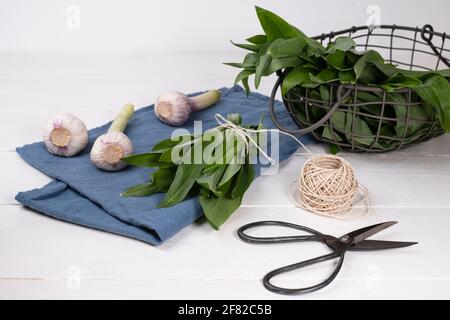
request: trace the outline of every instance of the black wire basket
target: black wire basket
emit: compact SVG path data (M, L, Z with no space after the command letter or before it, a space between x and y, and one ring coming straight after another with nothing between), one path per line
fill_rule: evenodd
M311 134L315 139L335 145L339 150L358 152L383 152L399 149L416 142L424 141L443 134L434 109L420 99L413 89L405 88L396 89L395 93L400 99L391 100L384 89L375 87L335 83L328 84L328 96L326 100L311 89L297 86L290 90L282 97L287 111L300 129L288 129L277 120L274 105L276 93L287 71L278 72L278 79L274 87L269 104L270 115L274 123L280 130L297 135ZM325 45L338 35L347 35L355 41L358 49L375 49L384 57L386 62L395 64L402 68L412 70L437 70L443 67L450 68L450 63L444 56L450 54L450 49L446 47L446 41L450 36L437 32L429 25L419 28L391 25L361 26L321 35L313 38ZM336 118L350 119L344 129L336 125ZM378 96L376 100L365 101L361 98L368 93ZM359 128L360 124L357 120L363 117L368 124L366 128ZM394 124L396 132L391 131Z

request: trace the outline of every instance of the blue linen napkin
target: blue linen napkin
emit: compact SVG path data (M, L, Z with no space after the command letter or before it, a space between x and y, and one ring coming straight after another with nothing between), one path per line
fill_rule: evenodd
M69 158L58 157L47 152L42 141L17 148L18 153L27 163L55 179L43 188L18 193L16 200L26 206L51 217L80 225L137 239L155 245L160 244L203 215L202 210L197 198L192 198L170 208L155 208L165 194L156 194L150 197L137 197L123 198L120 193L133 185L146 182L153 169L147 168L130 167L118 172L107 172L99 170L90 163L89 153L93 143L98 136L106 132L110 123L89 131L89 143L86 149L77 156ZM267 114L268 97L255 93L250 94L248 99L240 86L234 86L233 88L221 88L222 98L215 106L194 114L183 127L192 132L194 121L202 120L203 130L217 126L214 116L218 112L225 117L229 113L241 113L244 124L257 124L262 112L266 113L264 124L266 128L274 128ZM174 128L163 124L155 118L152 105L136 111L126 130L127 136L133 141L135 153L147 152L161 140L170 137ZM280 135L279 150L279 160L283 161L295 152L299 146L293 139ZM288 123L290 119L281 102L276 102L281 121ZM304 143L312 142L311 137L302 137Z

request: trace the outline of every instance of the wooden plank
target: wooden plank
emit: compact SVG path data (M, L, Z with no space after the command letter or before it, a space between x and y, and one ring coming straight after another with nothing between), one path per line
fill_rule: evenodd
M423 207L450 208L450 198L444 196L450 193L450 185L448 181L450 177L450 164L448 156L411 156L401 153L392 153L376 155L344 155L351 163L361 184L367 187L369 191L372 205L378 207ZM279 172L275 175L261 176L252 184L244 199L243 204L249 206L263 206L284 207L293 205L288 196L293 184L297 178L301 167L306 159L306 155L296 155L281 165ZM16 203L13 197L19 191L40 187L49 181L47 177L30 167L15 153L3 152L0 156L1 161L8 170L4 170L4 179L8 184L8 188L0 189L0 204L6 204Z
M166 91L178 91L189 93L227 86L232 86L238 70L222 64L231 61L238 61L242 59L240 54L191 54L105 53L0 53L0 61L5 61L0 72L0 109L26 109L41 110L50 108L56 110L71 112L82 110L115 110L124 103L130 102L139 107L153 104L159 94ZM270 93L274 80L269 78L264 81L258 92Z
M215 291L214 297L230 297L238 292L240 298L277 298L263 289L259 280L270 269L328 252L323 245L314 243L261 246L242 243L234 233L240 225L257 220L281 220L306 225L327 233L338 235L363 226L382 221L397 220L399 224L380 233L376 238L387 240L419 241L419 245L408 248L386 251L349 253L339 279L328 289L307 297L318 298L361 298L378 297L392 298L431 297L448 298L450 290L450 271L447 267L450 262L450 254L443 247L450 239L450 234L442 226L450 224L450 215L440 209L377 209L370 218L348 221L342 221L321 217L292 208L277 210L270 208L241 208L218 232L214 231L204 221L187 227L160 247L154 247L129 239L98 231L76 226L39 215L17 206L3 206L0 218L0 251L2 256L0 272L0 298L49 298L58 295L62 298L81 297L118 297L123 294L135 297L180 297L205 298ZM294 286L323 277L330 271L331 263L302 272L298 271L279 277L278 284ZM77 274L81 275L81 290L71 290L66 286ZM176 286L180 287L178 293L171 292ZM189 283L189 291L181 288ZM410 290L419 286L422 290Z

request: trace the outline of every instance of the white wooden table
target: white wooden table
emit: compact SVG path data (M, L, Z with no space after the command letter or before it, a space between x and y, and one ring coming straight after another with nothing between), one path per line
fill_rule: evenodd
M283 165L278 175L260 177L254 182L246 196L243 205L217 233L206 222L200 222L186 228L161 246L153 247L137 241L55 220L26 209L13 200L16 192L44 186L50 179L26 164L14 151L15 147L39 140L42 126L48 117L61 110L76 114L92 127L110 120L125 101L141 106L150 105L161 91L174 90L189 92L231 85L236 71L220 63L239 59L240 55L208 54L184 54L162 55L139 54L34 53L0 53L0 255L0 298L221 298L274 299L287 297L272 294L263 288L260 280L265 273L275 267L295 262L327 252L322 244L289 244L269 246L258 246L242 243L234 233L238 227L254 220L277 219L306 225L325 232L338 235L359 227L387 220L398 220L399 224L379 234L385 240L410 240L419 242L418 246L390 251L349 253L337 280L322 291L299 297L303 299L388 298L450 298L450 150L450 135L443 136L398 152L376 155L343 154L354 165L359 181L369 189L374 213L366 219L343 221L316 216L294 207L288 199L287 190L305 159L301 150ZM325 276L331 263L282 276L278 283L293 286ZM267 79L260 91L268 94L273 81ZM315 146L315 150L326 150L321 146Z

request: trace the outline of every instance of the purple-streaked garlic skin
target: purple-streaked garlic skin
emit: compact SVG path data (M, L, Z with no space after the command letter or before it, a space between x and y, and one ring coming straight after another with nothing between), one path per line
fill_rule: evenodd
M160 95L155 104L154 111L157 118L161 121L172 126L181 126L188 120L191 113L207 108L215 104L220 98L221 93L217 90L211 90L194 97L189 97L179 92L168 92Z
M44 128L43 135L43 140L46 147L49 152L56 155L66 157L74 156L84 149L88 142L88 132L84 123L76 117L67 113L60 113L49 119Z
M130 155L133 151L133 145L131 141L124 133L117 131L111 131L98 137L95 142L91 150L90 157L96 167L106 171L118 171L122 169L126 166L126 163L120 160L125 156Z
M176 126L180 126L185 123L188 119L190 115L191 111L190 99L185 95L179 92L167 92L159 96L155 104L154 109L156 117L161 121L169 125Z

